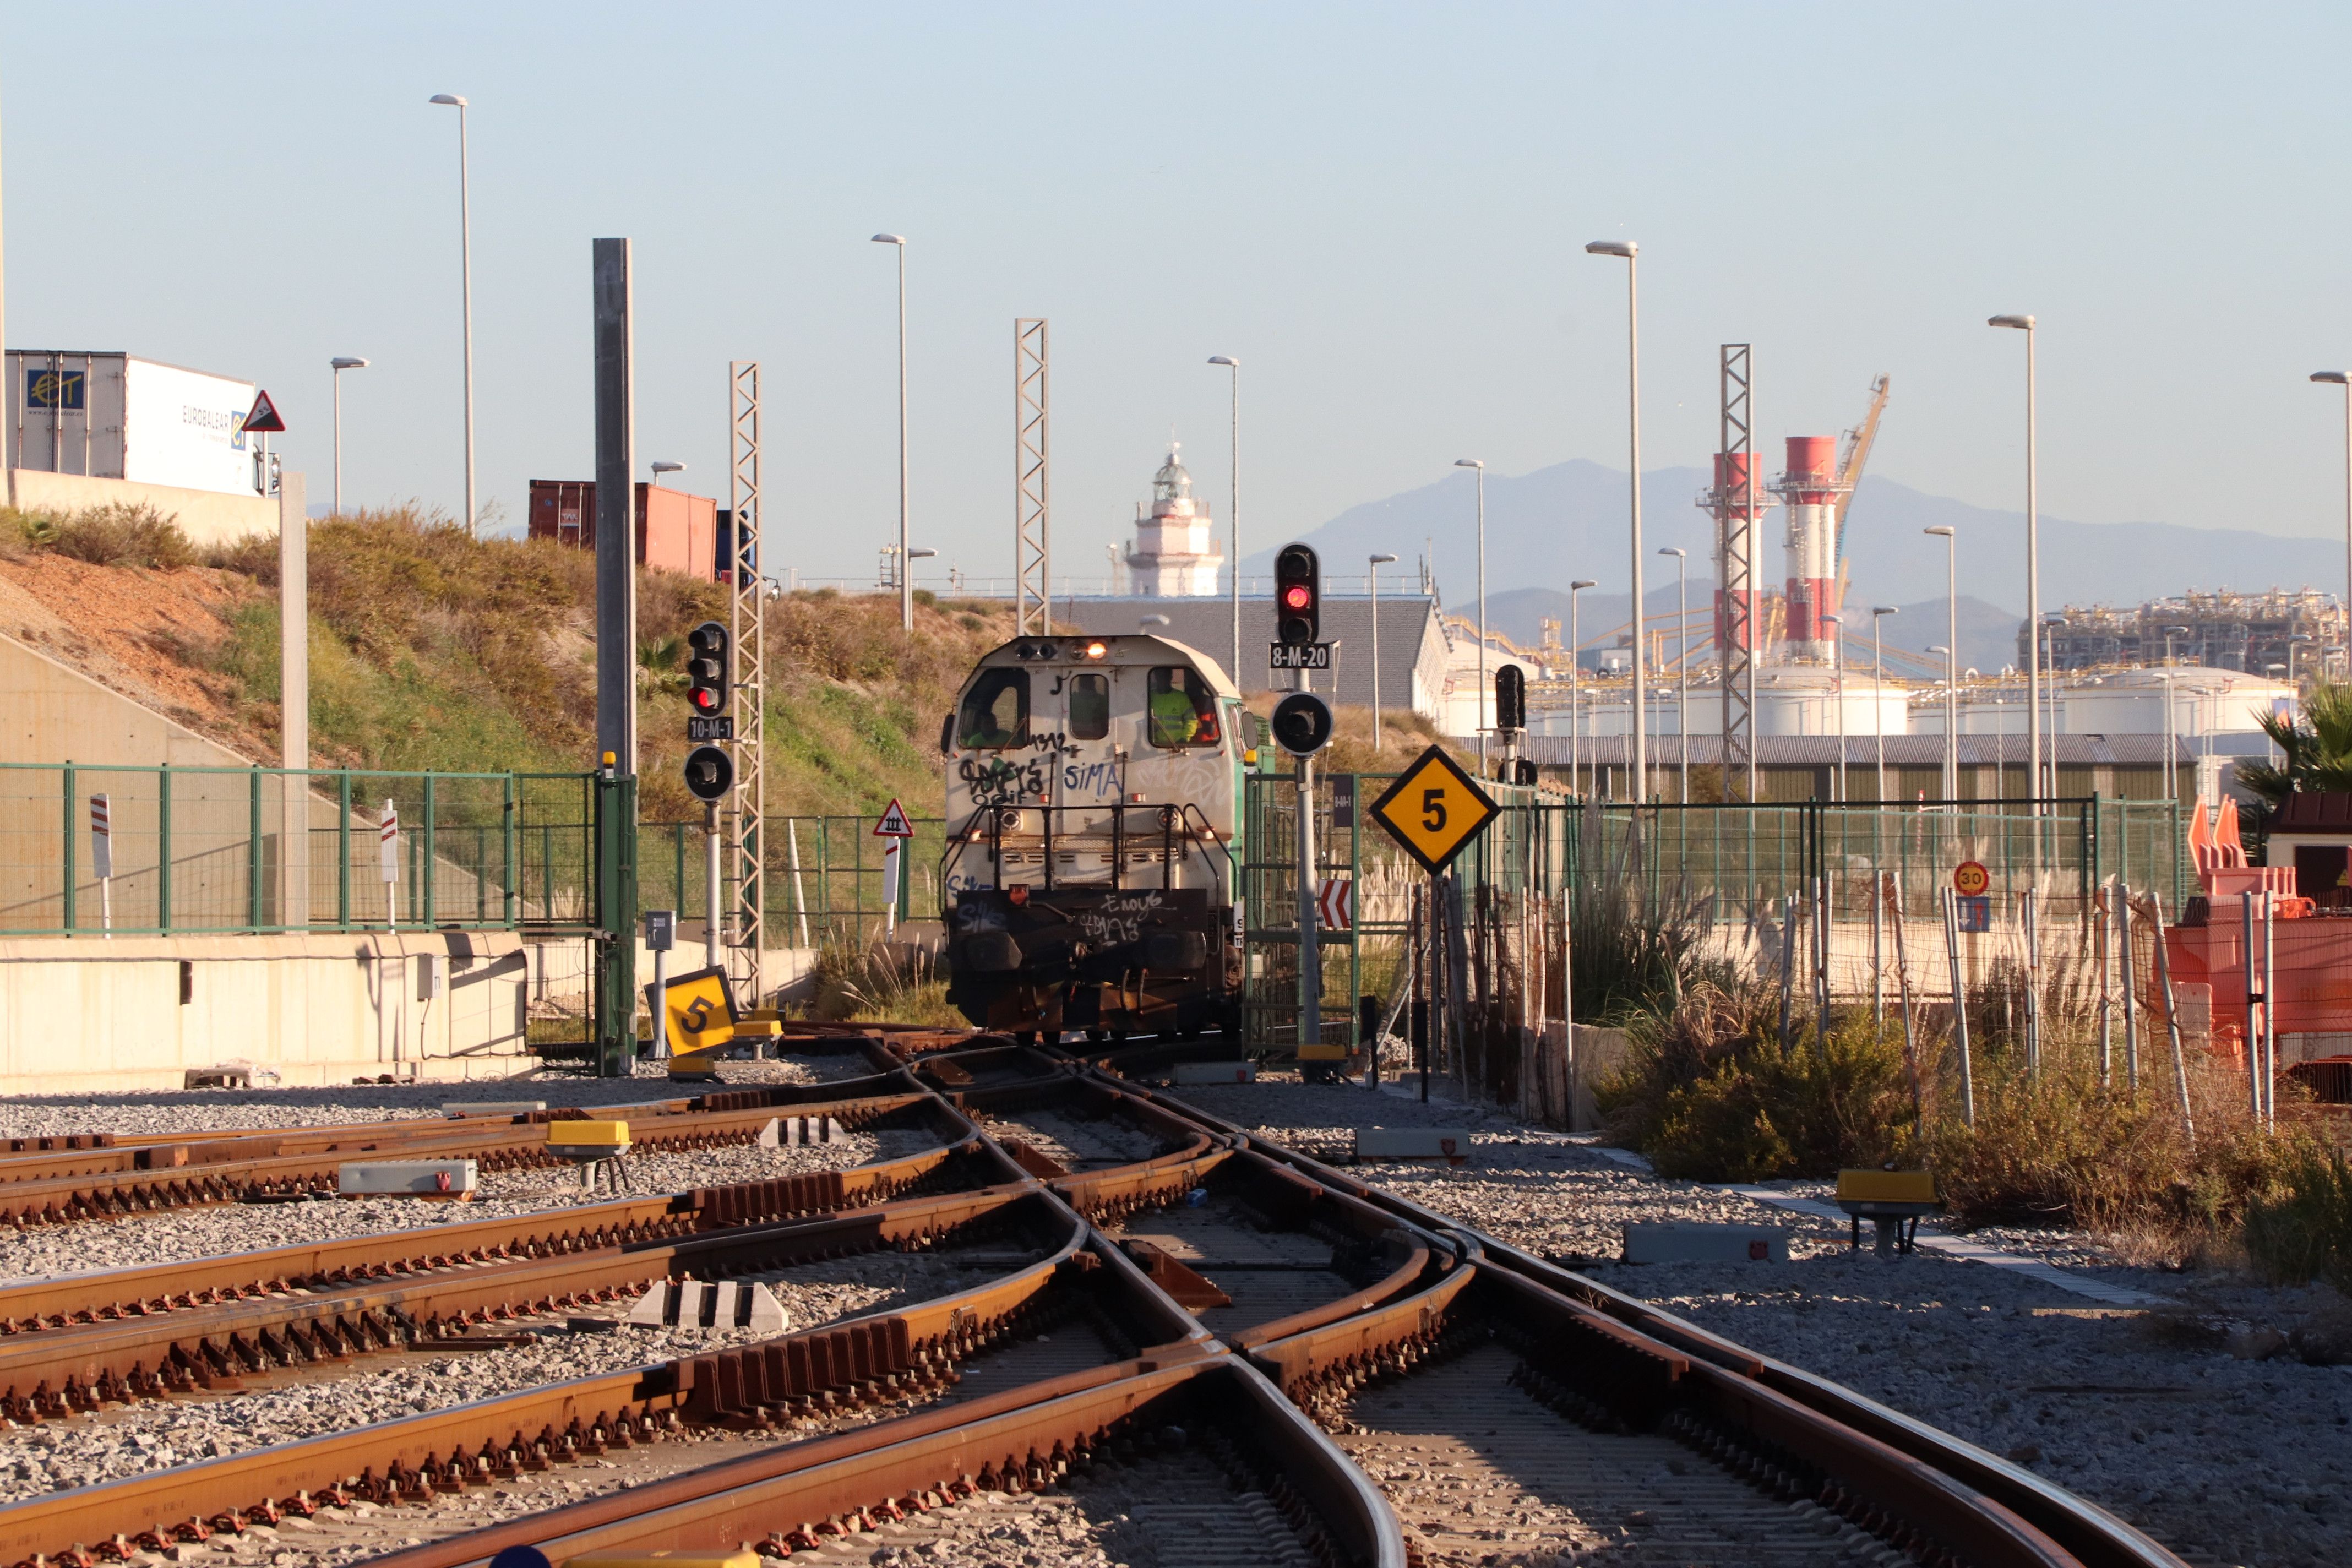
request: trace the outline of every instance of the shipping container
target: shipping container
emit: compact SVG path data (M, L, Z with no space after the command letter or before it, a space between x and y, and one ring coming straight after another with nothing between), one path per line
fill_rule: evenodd
M635 486L635 558L638 564L688 574L705 581L715 580L718 509L716 500L640 482ZM593 549L595 542L595 484L592 481L531 480L530 490L528 534L583 549Z
M5 355L5 463L10 468L118 479L233 495L267 493L253 441L240 427L255 396L255 384L112 352L8 351Z

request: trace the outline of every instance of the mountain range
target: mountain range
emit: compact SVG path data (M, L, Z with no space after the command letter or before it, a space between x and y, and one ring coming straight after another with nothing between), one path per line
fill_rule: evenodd
M1917 649L1944 641L1945 542L1920 532L1928 525L1955 528L1962 664L1991 670L2016 660L2014 637L2024 608L2024 516L1927 494L1882 477L1864 475L1849 510L1846 531L1854 635L1866 642L1868 609L1875 602L1904 606L1885 626L1887 647ZM1486 477L1488 620L1531 645L1541 616L1566 616L1567 585L1574 578L1593 578L1599 586L1584 594L1581 625L1586 641L1626 620L1628 489L1624 471L1580 458L1519 475ZM2197 588L2344 587L2345 551L2341 541L2152 522L2087 524L2043 515L2040 526L2041 598L2046 613L2070 603L2129 605ZM1299 538L1318 550L1333 589L1346 592L1370 552L1391 552L1408 564L1427 555L1449 611L1473 612L1477 594L1476 500L1473 475L1452 469L1436 483L1350 508ZM1654 553L1665 546L1687 550L1690 603L1696 613L1712 602L1712 521L1694 502L1708 475L1696 468L1664 468L1643 475L1645 606L1651 615L1674 613L1675 563ZM1760 521L1759 578L1769 587L1781 582L1783 511L1776 508ZM1246 558L1245 574L1270 574L1272 548Z

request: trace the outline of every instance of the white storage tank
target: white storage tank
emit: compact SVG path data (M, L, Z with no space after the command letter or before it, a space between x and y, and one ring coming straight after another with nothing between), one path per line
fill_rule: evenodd
M116 479L247 498L266 492L268 487L250 439L239 427L255 397L255 384L117 353L11 350L6 353L5 464L10 469Z

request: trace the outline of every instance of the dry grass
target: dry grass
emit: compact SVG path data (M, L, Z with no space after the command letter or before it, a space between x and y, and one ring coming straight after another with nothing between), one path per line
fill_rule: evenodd
M0 509L0 553L15 559L37 552L47 552L99 565L121 566L169 571L196 563L197 554L174 519L146 504L115 504L59 513Z
M826 1021L904 1024L940 1029L962 1028L969 1022L946 1001L947 981L933 955L922 949L878 947L861 951L829 944L820 951L814 973L815 994L809 1016Z

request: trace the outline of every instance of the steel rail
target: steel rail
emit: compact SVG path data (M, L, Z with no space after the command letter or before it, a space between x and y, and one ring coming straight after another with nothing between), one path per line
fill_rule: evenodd
M1755 1353L1667 1312L1356 1178L1167 1095L1132 1085L1120 1085L1131 1093L1150 1097L1211 1130L1234 1136L1265 1156L1424 1226L1451 1227L1475 1240L1491 1271L1508 1272L1597 1310L1689 1359L1693 1367L1733 1379L1758 1394L1773 1395L1828 1424L1828 1428L1869 1441L1999 1509L2088 1568L2186 1568L2181 1559L2154 1539L2086 1499L1975 1446L1820 1376Z
M356 1236L258 1251L0 1285L0 1337L45 1331L79 1323L150 1316L231 1299L300 1290L469 1264L622 1246L634 1242L887 1201L976 1160L981 1146L968 1121L942 1104L933 1113L955 1142L869 1164L535 1212L527 1215Z
M159 1146L135 1152L150 1162L141 1169L0 1184L0 1224L27 1225L132 1216L170 1208L234 1202L249 1196L316 1190L322 1182L331 1186L341 1164L373 1154L402 1159L470 1158L492 1171L556 1164L560 1159L546 1152L547 1126L488 1121L473 1126L468 1120L438 1124L437 1135L329 1139L302 1152L206 1163L185 1158L193 1144ZM635 1148L672 1151L752 1142L782 1109L809 1117L827 1116L856 1130L926 1101L923 1091L904 1088L882 1095L681 1112L631 1123L630 1133Z

